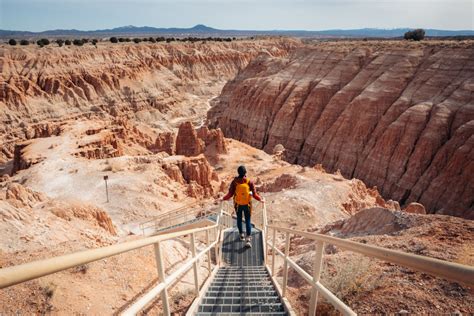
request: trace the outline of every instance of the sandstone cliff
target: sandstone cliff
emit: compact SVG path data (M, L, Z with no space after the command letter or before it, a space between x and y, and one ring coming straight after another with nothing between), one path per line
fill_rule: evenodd
M414 200L424 204L429 212L455 215L474 219L474 54L473 43L455 45L409 44L403 47L397 42L385 44L335 45L331 44L295 49L287 59L261 55L251 62L247 68L225 86L215 106L208 114L210 127L220 127L225 135L271 152L278 143L285 147L285 160L304 165L320 163L329 171L340 170L345 177L362 179L368 186L377 186L383 196L398 200L405 205Z

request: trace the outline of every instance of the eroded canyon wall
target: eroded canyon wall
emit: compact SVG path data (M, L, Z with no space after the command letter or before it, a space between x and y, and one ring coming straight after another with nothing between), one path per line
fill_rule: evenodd
M474 44L470 42L458 44L408 44L394 42L382 44L321 44L316 46L296 49L287 57L260 56L251 62L247 68L225 86L221 95L207 116L211 127L221 127L225 135L271 152L278 143L286 148L285 157L288 161L305 165L320 163L329 171L340 170L345 177L363 179L369 186L377 186L385 197L399 200L403 205L416 200L425 205L430 212L474 218Z
M119 117L124 116L149 125L161 131L179 126L181 118L197 121L204 119L209 106L207 101L219 94L226 81L232 78L254 58L260 54L275 56L285 56L291 48L302 45L299 41L288 39L268 39L251 41L179 43L131 44L120 44L100 43L96 46L90 45L79 47L71 46L59 47L51 45L47 47L16 47L0 46L0 146L0 163L12 158L14 144L22 140L32 138L25 134L30 124L81 115L89 113Z

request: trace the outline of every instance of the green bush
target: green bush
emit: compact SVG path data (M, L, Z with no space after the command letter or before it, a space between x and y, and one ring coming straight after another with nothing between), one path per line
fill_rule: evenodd
M74 45L77 46L83 46L84 43L82 39L74 39L73 42Z
M111 43L118 43L118 41L117 37L111 37L110 40Z
M416 30L406 32L404 35L404 39L406 40L410 40L419 41L424 39L425 35L425 31L422 29L414 29Z
M9 45L15 46L16 44L17 46L17 41L15 39L11 39L8 41Z
M45 46L50 44L50 41L48 39L44 38L39 40L36 43L41 47Z

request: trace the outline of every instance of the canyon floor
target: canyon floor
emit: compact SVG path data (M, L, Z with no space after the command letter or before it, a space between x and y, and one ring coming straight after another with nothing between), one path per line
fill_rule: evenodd
M100 43L95 47L1 47L0 142L1 146L0 165L0 268L49 257L141 238L140 223L182 207L217 209L219 199L225 193L240 164L246 165L249 175L267 202L270 223L302 230L326 233L353 240L470 265L474 265L474 222L460 217L426 214L422 205L416 203L403 205L382 196L377 189L332 167L325 171L325 166L313 161L301 165L290 163L295 152L276 145L276 137L263 149L242 135L242 123L232 122L216 130L205 118L227 117L224 109L249 82L262 89L259 82L290 65L297 68L317 64L317 43L305 43L294 39L270 39L235 41L231 43L113 44ZM148 247L0 290L0 314L115 314L123 310L141 293L152 286L157 279L153 251ZM372 314L406 312L421 314L474 313L474 291L469 287L352 254L333 247L327 247L323 282L359 314ZM324 44L323 50L337 48L340 59L347 52L365 50L365 56L393 51L400 42L345 42ZM182 315L193 298L191 273L171 290L173 313ZM465 49L456 57L473 55L472 43L430 42L414 46L411 42L395 53L401 59L408 49L422 50ZM290 273L290 300L300 315L307 312L309 288L295 273ZM177 240L165 243L167 273L173 271L190 253L185 241ZM291 256L310 272L315 245L301 238L292 238ZM463 111L471 115L472 100L464 94L450 103L467 102ZM460 165L473 160L466 141ZM158 299L144 314L160 314L160 304ZM335 314L330 306L321 300L320 314ZM463 128L471 139L470 125L459 119L455 127ZM248 115L249 126L258 126L262 116ZM379 77L389 76L391 68L381 65ZM206 261L199 268L201 278L206 276ZM259 114L265 104L254 105L253 113ZM107 174L109 197L107 202L104 179ZM469 77L460 86L469 89ZM472 179L464 183L470 193ZM456 214L470 214L467 208ZM307 59L299 59L307 49ZM360 65L369 63L360 57Z

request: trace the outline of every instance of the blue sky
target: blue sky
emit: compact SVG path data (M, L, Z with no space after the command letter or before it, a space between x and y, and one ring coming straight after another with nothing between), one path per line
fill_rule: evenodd
M190 27L200 23L222 29L262 30L287 29L324 30L329 29L417 27L456 30L462 29L474 30L474 0L311 0L239 0L235 1L225 0L84 0L0 0L0 29L38 31L50 29L68 29L93 30L127 25L165 27Z

